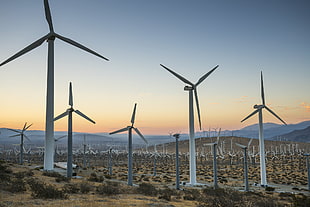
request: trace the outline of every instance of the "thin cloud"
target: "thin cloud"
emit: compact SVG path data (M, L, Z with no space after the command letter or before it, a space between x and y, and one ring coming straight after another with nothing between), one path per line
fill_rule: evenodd
M299 105L301 106L308 112L310 112L310 104L305 102L303 102Z

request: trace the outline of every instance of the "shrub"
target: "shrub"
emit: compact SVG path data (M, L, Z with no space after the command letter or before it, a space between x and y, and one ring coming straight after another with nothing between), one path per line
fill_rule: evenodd
M14 175L16 178L23 179L25 177L30 177L34 175L33 171L29 170L27 171L25 171L14 173Z
M58 190L55 186L51 185L48 185L43 182L40 182L35 179L31 178L32 179L28 179L28 184L30 187L32 192L31 194L33 198L50 199L63 199L67 198L67 196L63 190Z
M183 197L184 200L198 200L200 199L200 195L201 195L199 190L195 189L189 189L184 191L185 195Z
M12 180L11 181L6 187L6 190L13 193L24 192L26 191L26 186L25 182L22 179L16 178Z
M121 193L120 184L116 182L108 182L105 184L103 184L97 187L97 193L103 195L103 194L106 195L114 195L119 194Z
M97 182L103 182L104 181L104 177L102 176L97 176L97 174L95 173L91 173L90 178L89 176L88 181Z
M64 185L63 189L65 193L74 194L78 193L80 190L79 185L77 184L69 183Z
M165 189L159 190L159 199L164 199L168 201L171 201L171 196L176 195L178 195L177 191L173 189L171 189L167 187Z
M138 193L145 195L152 196L156 196L158 194L158 190L155 187L155 186L149 183L141 183L137 189Z
M80 189L81 193L85 194L91 191L92 190L92 186L88 183L87 182L84 182L80 183Z

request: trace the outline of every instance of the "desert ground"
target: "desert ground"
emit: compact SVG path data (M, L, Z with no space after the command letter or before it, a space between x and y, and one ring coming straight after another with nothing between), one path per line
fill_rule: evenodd
M66 170L55 167L55 172L51 173L42 171L43 159L42 154L34 153L29 153L24 156L24 165L18 164L18 154L1 152L1 162L0 177L1 181L0 196L0 206L117 206L248 206L310 206L310 192L308 188L308 182L305 153L309 152L310 144L306 143L297 143L278 141L265 141L268 188L260 187L260 173L258 147L258 140L253 139L248 150L249 155L248 159L250 192L244 192L243 161L243 152L235 143L248 145L250 139L237 137L221 137L218 141L218 177L219 189L213 190L213 156L210 146L203 145L217 140L208 138L196 139L197 185L192 187L186 184L189 180L188 141L179 142L180 157L180 172L181 190L175 190L175 143L168 143L156 146L157 152L154 152L154 147L142 148L135 149L133 156L133 178L134 186L127 186L127 152L112 150L112 155L107 151L95 153L79 154L74 154L74 163L80 166L73 170L77 174L71 179L65 179ZM45 197L43 192L37 192L36 188L45 188L41 186L49 186L58 190L54 192L53 189L47 193L61 196L54 198ZM66 154L58 153L55 159L59 161L66 161ZM109 168L109 156L112 156L112 172Z

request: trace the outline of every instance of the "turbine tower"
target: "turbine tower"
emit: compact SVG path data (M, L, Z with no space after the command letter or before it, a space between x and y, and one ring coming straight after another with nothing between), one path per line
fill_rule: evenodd
M69 101L70 109L69 107L66 111L55 118L54 117L54 121L55 121L64 117L68 115L68 145L67 164L67 177L71 178L72 176L72 113L74 112L87 120L95 124L95 121L94 121L78 110L76 110L73 108L73 104L72 85L70 81L69 92Z
M113 132L109 133L110 135L123 132L126 131L128 131L128 185L131 186L133 185L132 180L133 180L132 167L132 152L133 154L132 145L132 129L142 138L147 145L148 143L147 141L138 129L134 127L135 118L136 108L137 104L135 104L131 120L131 126L128 126L119 130L117 130Z
M262 104L260 105L254 105L254 107L255 111L242 120L240 121L242 122L246 120L251 117L257 113L258 113L259 117L259 137L260 157L260 168L261 182L261 186L265 187L266 185L267 187L266 171L265 154L264 143L263 124L263 115L262 111L264 108L268 111L278 119L284 124L287 125L279 116L268 107L266 106L265 101L264 89L263 82L263 74L261 70L261 92Z
M54 32L54 28L53 27L51 14L48 2L48 0L44 0L45 16L50 30L48 34L42 37L23 49L18 52L0 64L1 66L23 55L41 45L44 41L48 41L48 49L47 72L47 84L46 107L46 111L45 134L45 142L44 165L44 170L53 170L54 166L54 149L55 145L54 140L54 125L53 121L54 115L54 40L57 38L63 41L97 56L103 59L108 60L108 59L99 54L92 50L84 46L79 43L68 38L60 35Z
M195 141L194 120L194 114L193 97L193 93L194 91L197 110L199 125L200 131L201 129L201 123L200 112L199 103L198 99L197 86L205 80L218 66L219 65L216 66L211 70L200 78L196 84L194 84L180 75L165 66L161 64L160 65L179 79L186 84L187 84L184 88L184 90L189 92L189 130L190 138L189 142L190 162L190 185L195 185L196 183L196 159L195 154L196 156L195 149Z
M21 130L9 129L8 127L8 130L10 130L14 132L18 133L18 134L10 136L10 137L14 137L19 136L21 137L20 146L20 164L23 164L23 159L24 143L24 138L25 138L29 141L31 140L26 136L25 131L33 125L31 124L27 126L27 121L24 125L23 129Z

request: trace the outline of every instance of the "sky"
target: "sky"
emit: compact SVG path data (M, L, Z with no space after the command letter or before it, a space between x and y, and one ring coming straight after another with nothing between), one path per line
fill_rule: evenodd
M73 118L73 130L77 132L110 132L129 125L134 104L137 103L136 125L144 135L166 134L173 132L188 133L188 93L182 89L186 85L160 66L165 65L194 83L203 75L219 64L219 66L198 88L202 125L203 130L218 128L231 130L238 129L258 122L257 115L242 123L240 121L253 111L253 105L261 103L260 90L260 72L263 70L266 104L290 125L310 119L310 26L310 2L306 0L263 0L259 1L239 0L155 0L91 0L52 0L50 6L54 29L56 33L72 39L94 50L110 60L106 61L59 40L55 39L55 116L65 111L68 107L68 95L69 81L73 86L74 107L96 121L95 125L76 115ZM20 129L25 122L33 123L32 130L45 130L46 77L47 67L47 42L37 48L0 68L0 127ZM0 0L0 63L49 32L44 13L43 0ZM55 122L55 130L67 131L67 118ZM281 122L264 111L264 122ZM195 108L195 129L199 131L197 117Z

